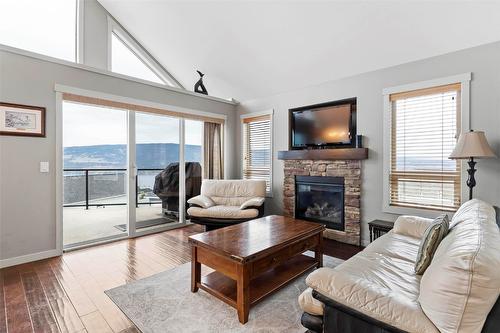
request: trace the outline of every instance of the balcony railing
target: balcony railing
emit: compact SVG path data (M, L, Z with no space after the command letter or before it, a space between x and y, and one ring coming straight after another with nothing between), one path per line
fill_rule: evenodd
M75 176L84 176L84 200L79 200L78 203L71 203L63 204L63 207L83 207L87 210L91 207L118 206L123 205L127 205L127 202L118 202L96 203L91 202L101 199L107 199L103 197L95 199L90 199L89 182L89 178L90 174L96 172L96 176L105 176L110 174L105 172L126 172L128 169L120 168L91 168L87 169L81 168L69 168L67 169L63 169L64 172L80 172L84 174L80 175L72 175ZM145 202L139 202L139 195L140 190L139 183L139 176L141 172L150 171L161 171L164 169L145 168L137 169L137 174L135 178L136 184L135 196L136 200L136 208L140 205L145 205L160 204L161 200L156 196L157 200ZM126 195L126 191L124 188L124 193L121 195Z

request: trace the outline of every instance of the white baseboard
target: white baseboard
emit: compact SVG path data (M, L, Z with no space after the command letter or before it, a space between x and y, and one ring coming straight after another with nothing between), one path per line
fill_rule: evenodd
M3 268L17 265L35 261L49 258L62 255L61 251L55 249L52 250L44 251L25 255L11 258L3 259L0 260L0 269Z

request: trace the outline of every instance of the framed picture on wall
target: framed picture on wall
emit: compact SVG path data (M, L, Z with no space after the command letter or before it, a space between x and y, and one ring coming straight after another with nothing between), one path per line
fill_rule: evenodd
M42 107L24 105L0 102L0 135L24 136L41 137L45 137L45 123L46 109Z

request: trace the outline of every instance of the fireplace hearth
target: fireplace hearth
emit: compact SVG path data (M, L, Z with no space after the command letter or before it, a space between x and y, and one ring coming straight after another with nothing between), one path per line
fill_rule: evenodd
M338 177L302 176L295 176L295 217L298 218L324 224L327 228L342 231L344 231L344 177Z

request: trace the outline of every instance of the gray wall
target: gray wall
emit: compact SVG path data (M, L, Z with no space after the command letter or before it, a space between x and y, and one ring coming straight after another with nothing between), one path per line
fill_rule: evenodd
M55 99L54 84L59 84L170 105L228 115L227 142L234 142L234 128L236 124L235 109L234 105L176 92L85 70L15 54L0 50L0 100L4 102L43 106L47 108L46 125L46 138L39 138L0 136L0 260L55 249L56 245L55 168L56 155L55 110ZM39 161L50 161L50 173L39 173ZM228 144L227 149L227 161L235 161L235 146ZM237 174L236 169L230 163L228 176L233 177Z
M83 48L84 52L83 57L83 63L92 67L103 69L107 69L108 53L108 24L107 17L108 13L101 4L94 0L84 0L83 5L84 18L83 25Z
M382 209L383 187L382 189L383 163L383 99L382 92L384 88L469 72L473 73L471 84L471 125L473 129L484 130L490 143L498 155L500 154L500 43L494 43L457 52L380 70L293 91L241 103L238 107L239 114L274 109L274 147L273 186L274 197L269 202L270 212L280 213L282 209L283 162L276 159L277 151L288 149L288 109L301 106L353 97L358 97L357 111L358 133L364 135L364 146L370 148L369 159L363 162L362 179L362 238L366 244L368 237L367 222L375 218L395 219L395 216L383 213ZM477 178L478 184L475 190L475 196L496 205L500 205L500 160L480 160L477 165ZM241 138L241 129L238 125L237 140ZM335 66L342 64L331 64Z

